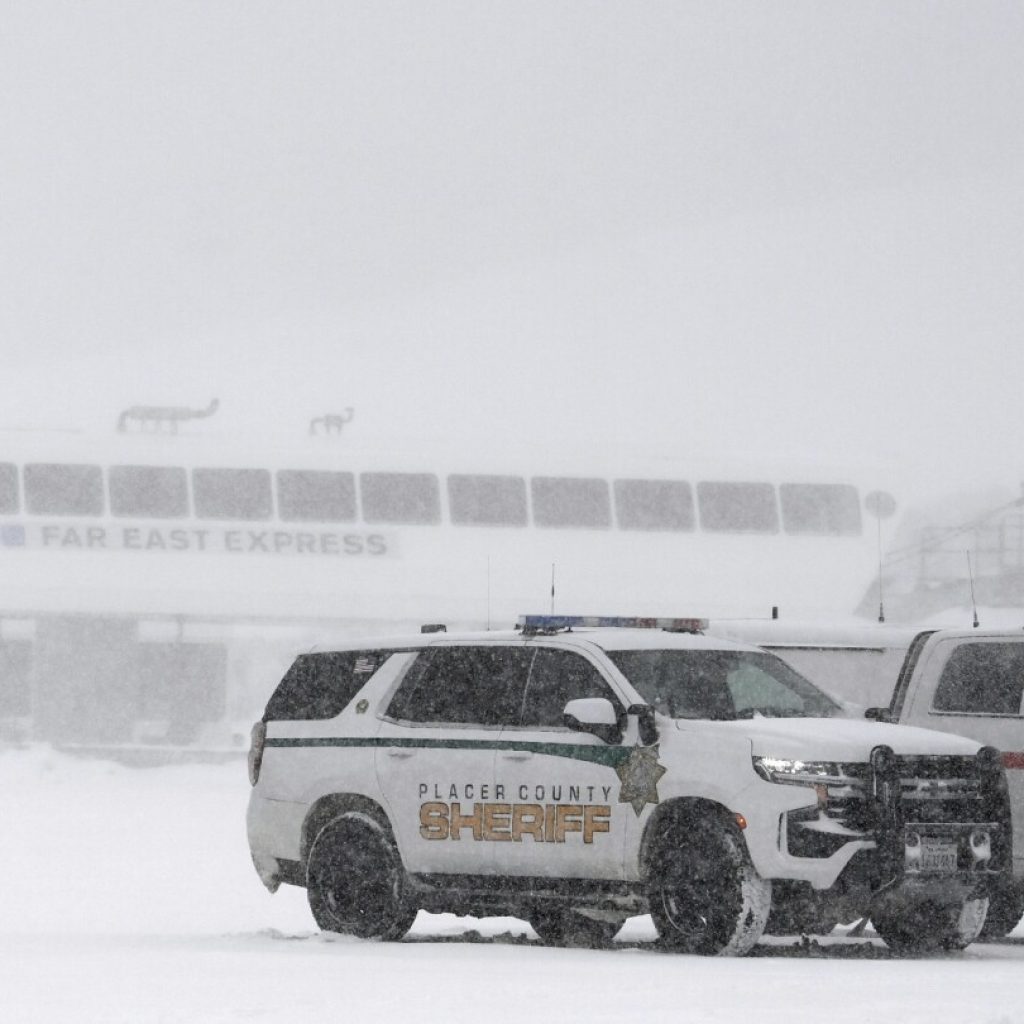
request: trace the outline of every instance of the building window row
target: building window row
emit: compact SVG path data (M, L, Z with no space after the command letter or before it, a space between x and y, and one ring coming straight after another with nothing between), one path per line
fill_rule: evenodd
M339 471L215 468L115 465L104 471L99 465L35 463L22 468L24 511L33 515L79 515L170 519L190 517L245 521L269 520L275 517L287 522L394 524L437 524L442 521L441 478L429 473L343 472ZM448 514L452 524L464 526L522 527L532 523L540 527L682 532L775 533L854 535L862 533L861 507L857 490L852 485L714 481L615 479L539 476L455 474L445 478ZM23 508L17 466L0 462L0 515L17 513Z

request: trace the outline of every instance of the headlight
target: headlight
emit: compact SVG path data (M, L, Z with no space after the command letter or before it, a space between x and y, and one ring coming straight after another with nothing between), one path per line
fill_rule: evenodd
M832 762L806 761L765 756L755 756L752 760L754 771L767 782L803 785L816 785L841 784L848 781L842 774L840 765Z

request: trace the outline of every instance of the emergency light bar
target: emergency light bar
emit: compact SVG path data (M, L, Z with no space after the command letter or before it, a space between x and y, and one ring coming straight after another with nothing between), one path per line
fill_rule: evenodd
M660 629L673 632L699 633L706 629L709 624L708 619L692 618L655 618L612 616L523 615L518 618L517 627L527 631L552 631L579 627Z

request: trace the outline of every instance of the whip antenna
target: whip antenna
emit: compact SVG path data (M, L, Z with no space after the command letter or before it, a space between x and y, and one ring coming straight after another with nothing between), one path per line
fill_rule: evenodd
M967 562L969 578L971 599L973 614L973 628L979 628L979 620L975 595L975 590L973 572L971 560L970 549L965 552Z
M551 589L550 593L551 599L551 614L554 614L555 602L555 563L552 563L551 572Z
M866 509L876 518L877 530L878 573L879 609L878 620L881 624L885 622L883 585L882 527L882 520L891 517L896 511L896 502L892 495L884 491L874 491L865 496L864 503Z
M883 571L881 525L881 516L876 517L877 531L878 573L879 606L878 623L885 623L883 588Z

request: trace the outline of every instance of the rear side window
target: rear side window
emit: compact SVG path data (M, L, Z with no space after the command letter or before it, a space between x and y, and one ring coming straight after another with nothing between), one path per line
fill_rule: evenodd
M620 702L600 673L591 663L581 656L572 652L552 649L539 649L535 657L523 703L520 725L547 728L564 727L564 708L569 701L580 698L605 697L619 710Z
M303 655L297 658L282 680L268 703L263 721L320 720L333 718L341 712L393 652L388 650L350 652L331 652Z
M969 643L956 648L942 671L934 699L933 710L943 712L1007 715L1020 716L1024 686L1024 644L1012 643Z
M532 651L522 647L460 647L432 648L422 652L406 675L387 712L389 717L403 721L445 724L499 726L515 722L525 689Z

